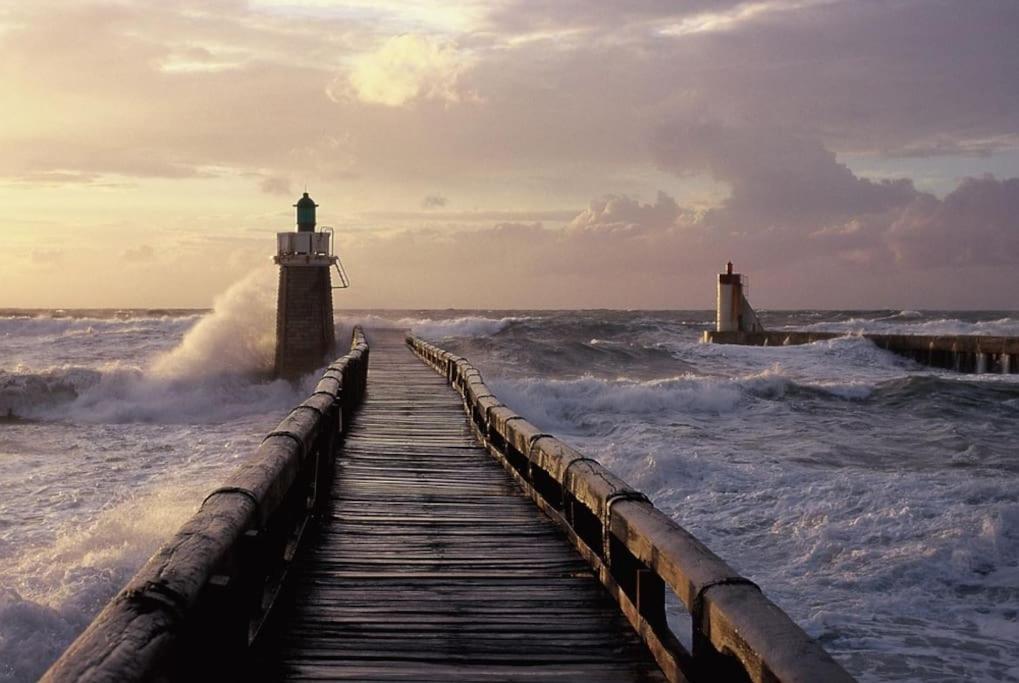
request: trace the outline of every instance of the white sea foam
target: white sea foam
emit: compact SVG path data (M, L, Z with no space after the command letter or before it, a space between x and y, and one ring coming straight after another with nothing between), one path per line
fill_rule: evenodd
M126 318L64 317L57 318L44 316L0 316L0 339L25 339L42 340L86 336L93 336L99 334L126 334L149 331L154 327L161 326L173 329L185 329L203 316L197 313L192 315L162 316L138 316Z
M432 320L428 319L412 321L411 328L412 333L428 339L438 339L456 337L491 336L503 331L511 324L525 319L518 317L504 317L496 319L476 316L465 316L447 320Z
M273 271L267 268L253 272L246 278L233 285L214 301L214 313L203 318L188 332L179 347L155 360L151 373L156 377L174 379L186 379L227 374L249 374L268 373L272 368L275 339L275 284Z
M392 318L371 314L355 316L343 316L338 320L345 330L357 324L369 329L389 329L406 330L425 339L437 340L461 337L479 337L496 335L514 323L529 319L528 317L509 317L493 318L482 316L462 316L450 318L424 318L406 317Z
M572 429L587 416L597 413L614 413L620 415L637 415L645 417L676 412L731 412L745 398L745 394L736 383L722 380L713 380L688 376L663 379L646 382L625 379L607 380L588 376L571 380L530 379L518 380L493 379L489 382L502 400L528 415L536 416L545 423L563 429Z
M836 387L841 384L850 387L850 392L856 392L861 383L872 385L900 376L908 370L920 368L910 360L880 348L865 338L854 334L804 345L759 347L693 343L686 341L666 341L663 345L685 360L692 359L701 366L714 367L720 363L727 373L735 367L749 373L764 365L773 370L777 368L794 380L818 387Z
M36 679L158 547L167 540L193 511L203 491L182 476L186 467L164 473L159 486L127 498L82 525L69 525L63 529L52 544L0 556L0 681L24 681Z
M900 473L866 467L842 468L840 451L856 439L864 449L881 440L853 435L853 425L821 418L814 424L789 412L787 401L753 400L764 382L777 391L789 390L787 380L764 374L728 384L706 382L696 398L675 383L557 382L490 382L502 400L544 429L559 434L637 487L741 571L750 577L811 633L818 636L864 680L942 680L945 659L978 673L979 680L1009 680L1017 669L1015 608L1019 603L1019 504L1012 480L976 480L947 470L919 471L911 464ZM812 463L798 464L799 456L813 453Z
M284 380L255 382L252 378L239 375L200 377L190 380L175 379L167 380L128 370L103 373L99 382L83 392L70 404L27 416L101 423L147 422L171 424L180 423L216 423L299 402L311 388L307 379L297 388Z
M966 321L955 318L943 318L922 320L922 314L914 311L904 311L894 315L878 318L852 318L847 320L818 322L804 325L792 325L796 329L851 333L938 335L982 335L1019 336L1019 318L1007 317L992 320L978 321Z
M63 366L32 372L21 366L11 373L0 371L0 414L35 419L120 423L139 422L174 423L215 423L299 401L314 377L309 376L296 388L284 380L269 381L275 341L271 270L259 271L232 286L215 301L214 311L189 328L178 345L142 366L111 361L94 368Z
M839 382L831 380L809 384L795 381L777 364L766 370L733 378L710 377L688 374L675 377L642 381L625 378L607 379L589 376L566 380L532 378L522 379L493 378L490 383L502 400L529 416L534 416L548 426L573 432L578 426L589 429L595 416L601 416L606 424L615 429L617 417L622 416L644 420L666 419L691 414L722 415L742 410L749 401L779 399L792 391L811 391L842 399L862 399L870 395L875 386L858 381Z
M336 320L338 328L342 328L342 336L345 337L347 332L352 329L355 325L368 329L393 330L407 330L409 326L408 318L394 318L378 314L365 313L357 315L343 314L337 316Z

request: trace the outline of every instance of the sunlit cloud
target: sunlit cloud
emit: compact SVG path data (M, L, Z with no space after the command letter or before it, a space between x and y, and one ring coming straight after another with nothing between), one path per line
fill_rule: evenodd
M505 44L514 47L525 46L534 43L544 43L554 48L556 47L566 49L572 46L573 42L581 39L590 32L588 28L565 28L556 30L546 30L532 31L509 36L505 41Z
M461 86L461 77L470 67L473 60L449 41L425 35L405 34L389 38L375 50L354 58L348 81L356 97L366 103L397 107L417 99L427 99L456 103L473 96ZM332 98L337 96L336 83L330 91Z
M346 0L340 3L330 0L250 0L249 5L254 9L273 13L309 16L323 15L335 17L347 17L373 20L398 31L421 30L454 33L468 32L478 27L487 13L489 3L475 0Z
M199 46L194 46L174 52L159 63L159 69L165 73L216 72L240 68L248 62L245 56L238 51L228 48L215 51Z
M668 25L659 31L662 35L677 36L724 31L734 29L743 23L754 19L758 19L764 15L795 10L829 3L834 0L766 0L761 2L749 2L727 10L705 12L682 18L679 22Z

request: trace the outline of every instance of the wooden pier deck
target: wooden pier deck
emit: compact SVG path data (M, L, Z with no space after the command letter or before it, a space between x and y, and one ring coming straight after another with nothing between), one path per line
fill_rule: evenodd
M379 332L370 339L372 354L367 393L335 462L336 474L323 522L293 562L281 611L273 617L251 650L257 653L255 674L267 679L389 681L664 681L648 651L560 528L544 516L473 435L458 394L408 349L401 336Z

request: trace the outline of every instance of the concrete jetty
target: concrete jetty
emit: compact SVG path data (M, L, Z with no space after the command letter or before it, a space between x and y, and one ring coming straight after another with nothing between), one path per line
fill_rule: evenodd
M855 335L869 340L879 347L926 365L966 373L999 373L1006 374L1019 372L1019 337L1011 337L976 335L922 335L862 333ZM765 330L746 296L746 281L744 276L733 272L733 264L729 261L724 272L718 275L716 304L716 329L704 331L702 339L705 343L769 346L801 345L848 336L844 333L788 330Z
M870 341L881 348L909 358L921 364L966 373L1001 373L1006 374L1019 372L1019 337L1009 337L973 335L946 335L942 336L862 333L857 335ZM799 345L848 336L844 333L774 330L754 332L708 330L703 333L703 342L710 343L767 346Z
M293 409L233 476L208 495L201 507L112 600L44 676L43 681L256 680L462 681L661 681L848 682L854 680L751 581L742 576L638 492L596 462L534 426L499 401L470 362L419 339L380 332L369 340L356 329L349 352L328 367L311 397Z

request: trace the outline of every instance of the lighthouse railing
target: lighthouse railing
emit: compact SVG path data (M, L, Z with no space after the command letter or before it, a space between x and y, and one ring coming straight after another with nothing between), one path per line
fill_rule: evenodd
M332 239L330 233L326 232L284 232L277 234L277 249L278 256L283 256L295 254L323 255L332 256Z
M329 253L333 258L333 265L338 277L339 285L334 285L331 289L345 289L350 287L350 281L342 262L338 254L335 250L335 233L333 228L328 226L323 226L322 230L329 235Z
M308 522L322 512L333 470L333 458L352 412L360 403L366 387L369 349L361 328L355 328L349 352L328 367L308 399L296 406L242 466L223 485L210 493L196 512L109 603L43 677L44 681L87 680L127 681L237 679L237 664L267 617Z

